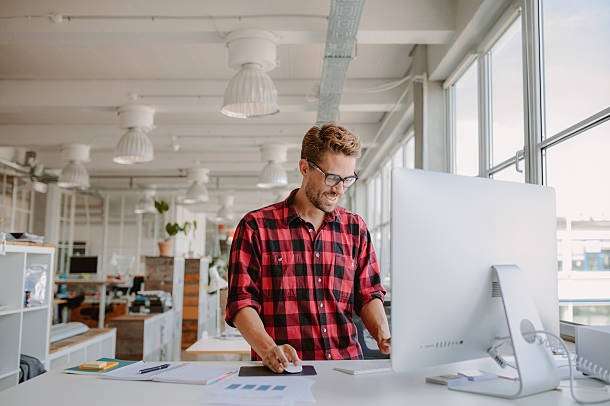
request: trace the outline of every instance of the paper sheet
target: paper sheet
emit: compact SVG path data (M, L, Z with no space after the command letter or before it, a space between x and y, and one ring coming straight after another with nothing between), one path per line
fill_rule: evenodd
M311 390L315 380L305 377L236 377L222 381L210 387L204 393L202 400L202 405L290 405L296 402L306 402L315 403L315 399Z

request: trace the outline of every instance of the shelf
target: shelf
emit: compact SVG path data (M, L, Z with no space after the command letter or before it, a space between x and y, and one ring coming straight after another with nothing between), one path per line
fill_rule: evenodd
M3 379L12 375L20 373L19 372L19 370L14 370L10 371L3 373L0 374L0 379Z
M48 309L48 305L42 305L40 306L36 306L28 307L23 309L24 312L28 312L41 310Z
M12 309L8 309L0 310L0 316L9 315L21 312L21 309L19 308L10 308Z

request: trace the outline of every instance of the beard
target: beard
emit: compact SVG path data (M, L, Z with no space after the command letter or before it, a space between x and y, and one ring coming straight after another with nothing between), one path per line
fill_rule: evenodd
M336 207L340 198L340 194L330 191L318 191L311 187L305 187L305 194L308 199L314 207L326 213L332 212Z

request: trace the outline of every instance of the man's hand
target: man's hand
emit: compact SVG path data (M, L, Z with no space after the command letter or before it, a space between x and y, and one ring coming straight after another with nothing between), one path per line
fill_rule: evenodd
M278 346L276 345L264 353L259 355L261 356L263 364L276 373L282 373L291 361L295 365L300 365L300 360L295 349L291 346L287 344Z
M381 338L377 340L377 344L379 349L382 353L387 355L391 353L391 337L386 337L388 338Z

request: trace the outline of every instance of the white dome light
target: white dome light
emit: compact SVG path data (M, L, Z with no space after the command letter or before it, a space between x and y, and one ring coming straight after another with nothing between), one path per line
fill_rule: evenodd
M70 162L62 169L58 179L58 186L64 188L70 188L87 189L90 185L89 175L82 162L88 162L90 155L90 146L82 144L70 144L62 147L61 152L63 159Z
M132 164L148 162L152 161L154 157L154 148L152 142L142 129L138 128L131 128L128 132L124 134L117 145L115 151L114 162L121 164Z
M272 80L267 73L263 71L259 64L247 63L240 70L229 82L224 94L223 106L220 112L227 116L237 118L248 118L257 117L275 114L279 112L277 100L277 90Z
M77 161L72 161L65 166L62 170L58 180L58 186L64 188L71 188L86 189L90 187L89 179L89 175L86 169L82 163Z
M261 153L262 161L267 163L263 168L260 173L257 185L260 188L268 189L278 187L282 187L287 185L287 174L281 164L287 160L287 148L285 145L277 144L266 144L261 147Z
M115 149L114 162L121 164L134 164L152 161L154 157L154 147L152 142L146 133L155 128L153 123L155 110L149 106L128 104L120 108L118 112L120 123L120 127L129 130L121 138Z
M186 193L181 202L184 204L194 204L207 202L209 199L209 195L206 186L202 183L194 182L189 188Z
M233 210L234 200L235 202L235 196L231 195L225 195L222 199L222 204L221 208L217 212L216 220L218 223L227 222L232 222L235 217Z
M207 202L209 199L209 195L205 185L208 181L208 177L209 169L205 168L194 168L189 171L187 178L193 182L180 202L187 205Z
M262 170L259 176L257 186L260 188L268 189L277 187L281 187L287 185L287 176L286 172L280 163L273 162L269 162Z
M143 195L138 201L134 209L134 213L139 214L153 214L157 212L154 202L154 194L155 194L154 190L145 190Z
M276 68L277 58L277 38L273 33L261 30L248 29L231 32L227 37L226 42L229 54L228 65L234 69L238 69L237 73L229 82L225 91L221 113L227 116L237 118L248 118L259 117L274 114L279 112L277 100L277 90L272 80L266 72Z

